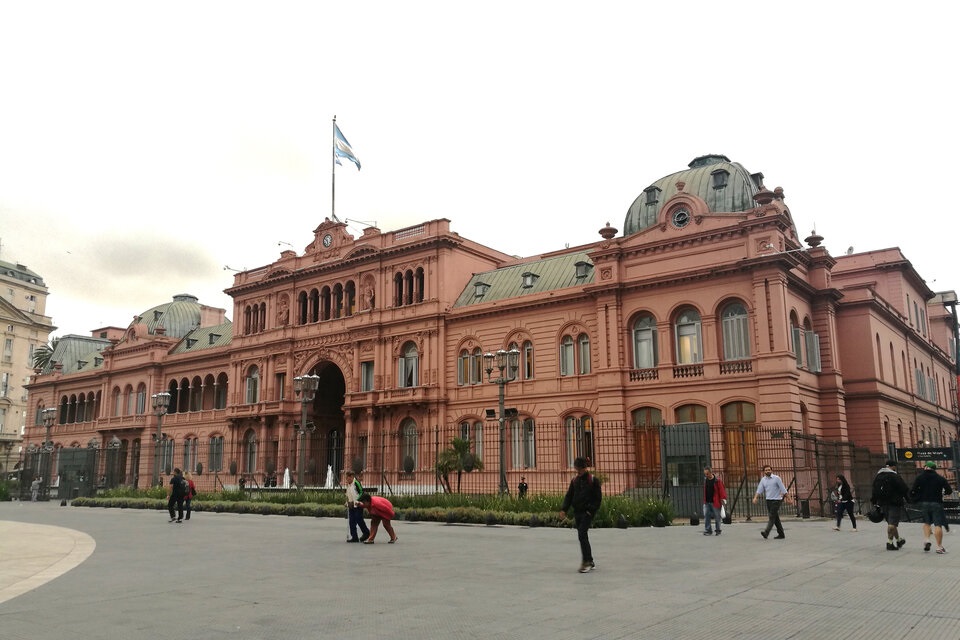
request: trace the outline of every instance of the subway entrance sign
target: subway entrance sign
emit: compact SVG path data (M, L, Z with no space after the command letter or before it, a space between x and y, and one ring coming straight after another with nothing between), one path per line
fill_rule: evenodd
M953 460L954 456L951 448L924 447L922 448L896 448L897 460L910 462L943 461Z

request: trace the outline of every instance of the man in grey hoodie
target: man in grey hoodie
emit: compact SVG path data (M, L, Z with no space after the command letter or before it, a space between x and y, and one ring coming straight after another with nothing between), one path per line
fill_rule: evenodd
M887 550L896 551L903 547L906 541L899 535L898 528L903 512L905 503L909 490L905 482L896 471L897 461L892 459L886 461L885 467L880 469L873 481L872 488L871 503L879 506L887 522Z

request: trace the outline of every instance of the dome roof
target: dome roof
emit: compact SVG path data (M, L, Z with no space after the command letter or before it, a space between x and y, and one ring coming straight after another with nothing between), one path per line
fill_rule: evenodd
M710 154L695 158L686 169L664 177L647 187L637 198L629 208L624 223L624 237L658 224L661 206L678 192L676 183L685 182L683 192L702 198L712 213L729 212L742 212L756 207L753 197L761 188L763 177L761 173L751 174L741 165L720 154Z
M152 307L138 316L139 322L146 324L149 334L156 334L156 328L161 325L166 336L180 339L201 324L201 307L196 296L188 294L178 294L173 297L173 301Z

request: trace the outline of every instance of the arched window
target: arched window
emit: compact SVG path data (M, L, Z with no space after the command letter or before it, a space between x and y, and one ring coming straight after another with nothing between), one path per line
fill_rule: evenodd
M253 430L249 430L244 439L244 468L247 473L254 473L257 469L257 441L255 433Z
M342 285L338 283L333 287L332 294L332 317L337 319L344 315L344 294Z
M412 270L407 270L404 275L404 303L408 305L413 304L414 300L413 290L414 286L414 276Z
M344 315L351 316L356 312L356 284L351 280L346 283L344 290L344 294L345 302Z
M408 458L412 461L414 470L418 469L418 435L416 422L411 418L406 418L401 424L400 432L402 440L401 449L402 453L401 468L406 467Z
M308 298L306 292L300 292L298 296L297 309L297 321L299 325L307 324L308 318Z
M407 342L403 347L399 361L398 372L398 387L414 387L418 386L419 355L416 346L413 342Z
M424 298L424 288L425 284L424 271L422 267L418 267L415 273L414 280L415 300L418 302L423 302Z
M471 352L465 349L461 351L458 363L458 384L463 385L472 385L481 383L483 381L482 374L482 350L478 347Z
M663 424L662 413L660 409L653 407L641 407L631 411L631 417L633 426L658 426Z
M536 439L535 422L533 418L512 419L509 424L509 432L511 455L512 469L530 469L536 467Z
M702 362L702 350L701 319L699 313L693 309L687 309L678 316L675 324L677 364L694 364Z
M397 307L404 305L403 290L403 274L399 272L394 275L394 306Z
M259 402L259 369L254 365L249 368L245 380L245 404L253 404Z
M596 462L593 458L592 418L584 415L578 416L571 415L565 418L564 423L565 446L567 466L572 468L577 457L586 458L591 465Z
M561 340L559 356L560 372L560 376L569 376L574 374L574 342L572 336L566 335Z
M121 391L119 387L114 387L112 394L113 399L112 403L113 407L113 416L118 417L122 415L123 401L123 397Z
M749 333L749 327L747 311L744 305L739 302L734 302L725 306L722 311L721 318L724 360L741 360L750 358Z
M131 385L127 385L125 389L125 406L124 415L131 416L129 415L134 415L135 401L135 396L134 391Z
M732 402L721 406L726 460L728 461L726 471L729 477L740 477L747 471L757 470L759 464L757 445L755 406L747 402Z
M146 387L144 383L140 383L137 388L136 397L136 415L144 415L146 411Z
M317 289L313 289L310 291L309 302L309 322L314 323L319 322L320 312L320 294Z
M656 320L652 315L644 314L635 321L633 329L634 361L634 369L646 369L655 368L658 364Z
M214 394L214 409L225 409L227 401L228 381L227 375L224 373L220 373L217 378Z
M582 333L577 337L578 349L578 372L582 375L591 373L591 354L589 337L586 333Z
M885 381L885 375L883 359L883 355L879 333L875 334L875 339L879 377L881 381Z
M198 441L196 437L188 437L184 439L183 468L184 472L194 473L196 470L196 466L199 461L197 457L198 453Z
M223 465L224 437L221 435L210 436L208 444L208 455L207 472L218 471L223 471Z
M521 364L521 368L523 379L528 380L534 378L534 349L532 341L524 341L521 353L522 362Z
M703 423L707 422L707 414L706 407L694 404L688 404L675 408L675 423Z

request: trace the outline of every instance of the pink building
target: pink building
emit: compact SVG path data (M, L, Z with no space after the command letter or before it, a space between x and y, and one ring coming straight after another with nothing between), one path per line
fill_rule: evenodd
M795 489L810 491L830 473L853 468L850 454L802 474L811 464L794 443L823 442L886 457L889 447L948 446L957 436L956 318L946 306L953 292L933 293L897 248L833 257L816 233L800 237L781 189L767 190L761 176L720 155L708 155L649 185L629 208L621 234L607 223L592 242L543 255L515 258L461 237L442 219L386 233L370 226L355 238L340 221L324 220L303 252L284 251L273 264L236 274L231 288L234 322L186 295L137 316L126 330L114 330L81 354L67 351L71 337L29 387L36 418L24 442L43 443L42 409L57 409L50 431L54 477L99 476L100 484L148 484L154 473L175 466L197 471L200 486L270 483L273 477L330 487L346 465L366 472L365 482L393 491L434 490L446 484L436 464L454 437L469 442L470 491L494 491L526 476L532 490L559 490L570 476L573 457L589 456L615 492L699 483L702 464L711 464L746 483L787 432ZM301 404L294 382L316 374L319 388L313 401ZM517 370L492 368L484 353L515 351ZM161 391L171 394L160 429L150 398ZM503 385L506 412L500 413L497 377L515 378Z

